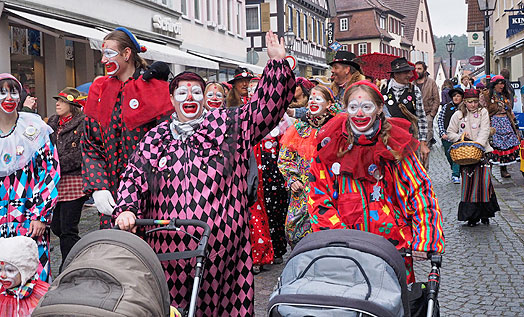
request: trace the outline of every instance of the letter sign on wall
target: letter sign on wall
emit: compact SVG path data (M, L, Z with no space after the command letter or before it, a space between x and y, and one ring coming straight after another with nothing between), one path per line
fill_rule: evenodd
M153 27L156 31L162 31L166 32L171 33L175 35L181 34L181 24L179 23L174 22L171 18L165 17L160 16L162 15L155 14L157 15L153 15L152 19Z

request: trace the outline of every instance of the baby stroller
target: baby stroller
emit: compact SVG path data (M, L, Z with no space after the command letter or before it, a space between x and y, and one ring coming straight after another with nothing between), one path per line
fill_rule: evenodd
M206 222L190 219L157 220L147 219L136 219L137 226L166 225L150 230L146 234L161 230L181 230L180 226L196 226L204 229L197 248L189 251L160 254L156 255L147 243L134 234L118 230L101 230L86 234L72 249L65 260L62 273L54 280L48 291L40 301L32 316L149 316L170 316L170 306L171 300L165 276L160 261L196 258L195 276L190 303L188 310L180 312L182 316L194 316L203 269L204 262L207 257L207 248L210 229Z
M329 230L311 233L301 240L293 250L281 275L275 290L271 295L268 310L270 316L380 316L411 316L409 291L406 282L406 271L404 261L398 250L388 241L381 236L361 231L341 229L342 230ZM428 305L428 313L433 317L437 296L439 279L438 274L440 262L437 271L430 273L430 283L423 289L427 296L417 305Z

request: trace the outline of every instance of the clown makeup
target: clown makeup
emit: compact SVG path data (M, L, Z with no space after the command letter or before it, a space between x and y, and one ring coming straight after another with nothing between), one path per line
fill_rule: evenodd
M8 289L16 287L20 285L21 283L21 275L19 271L15 266L10 264L11 263L4 262L0 262L0 284L6 289Z
M381 107L377 107L368 93L362 89L358 89L348 98L349 102L347 108L348 116L351 126L352 130L357 134L368 134L373 132L372 128L375 121L378 115L382 111Z
M312 90L311 94L308 101L308 111L314 116L318 116L324 114L329 106L328 103L322 95L322 93L316 90Z
M219 85L217 84L210 84L206 89L205 97L204 100L204 104L207 109L215 108L219 108L223 105L224 95L221 90Z
M202 102L204 97L201 86L193 82L181 81L179 87L175 89L173 98L175 102L175 109L177 110L177 114L184 116L188 120L192 120L202 114Z
M13 112L18 104L20 100L20 94L17 88L14 87L10 88L8 83L6 82L5 81L2 87L0 87L0 101L1 107L4 112L9 114Z
M115 49L117 45L115 41L111 40L108 40L103 43L102 48L102 61L101 61L104 65L106 69L107 74L111 76L116 75L120 68L120 64L118 60L120 55L120 53ZM113 46L114 48L109 47Z

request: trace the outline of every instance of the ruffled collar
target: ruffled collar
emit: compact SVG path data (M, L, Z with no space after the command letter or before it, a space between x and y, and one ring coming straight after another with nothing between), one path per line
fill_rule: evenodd
M25 285L12 288L8 289L3 289L2 287L2 291L0 294L6 296L10 297L17 298L21 300L28 297L32 294L34 288L37 283L37 277L36 274L33 278L28 281Z
M317 148L319 158L328 168L332 168L334 163L338 163L340 168L340 173L349 174L352 178L360 180L366 179L372 182L376 180L372 173L376 168L383 169L385 165L388 161L396 161L398 156L402 157L416 150L419 144L417 140L413 138L409 131L411 124L409 121L399 118L388 118L387 121L391 126L387 146L383 142L380 133L384 127L380 124L373 135L369 137L358 136L355 142L348 143L348 118L347 114L340 114L328 122L319 132L317 139L319 140Z

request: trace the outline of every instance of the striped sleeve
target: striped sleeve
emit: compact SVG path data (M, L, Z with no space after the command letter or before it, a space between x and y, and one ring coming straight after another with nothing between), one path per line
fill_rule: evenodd
M334 183L332 179L333 175L329 169L320 160L318 156L312 161L309 175L310 189L307 205L311 223L311 227L313 231L316 231L332 229L346 229L346 225L342 222L342 218L332 197Z
M398 163L398 173L395 173L395 184L396 194L407 219L411 220L412 224L413 238L412 250L423 251L436 251L442 253L444 249L445 242L442 227L442 219L441 212L436 195L433 189L431 181L415 154L411 154Z

